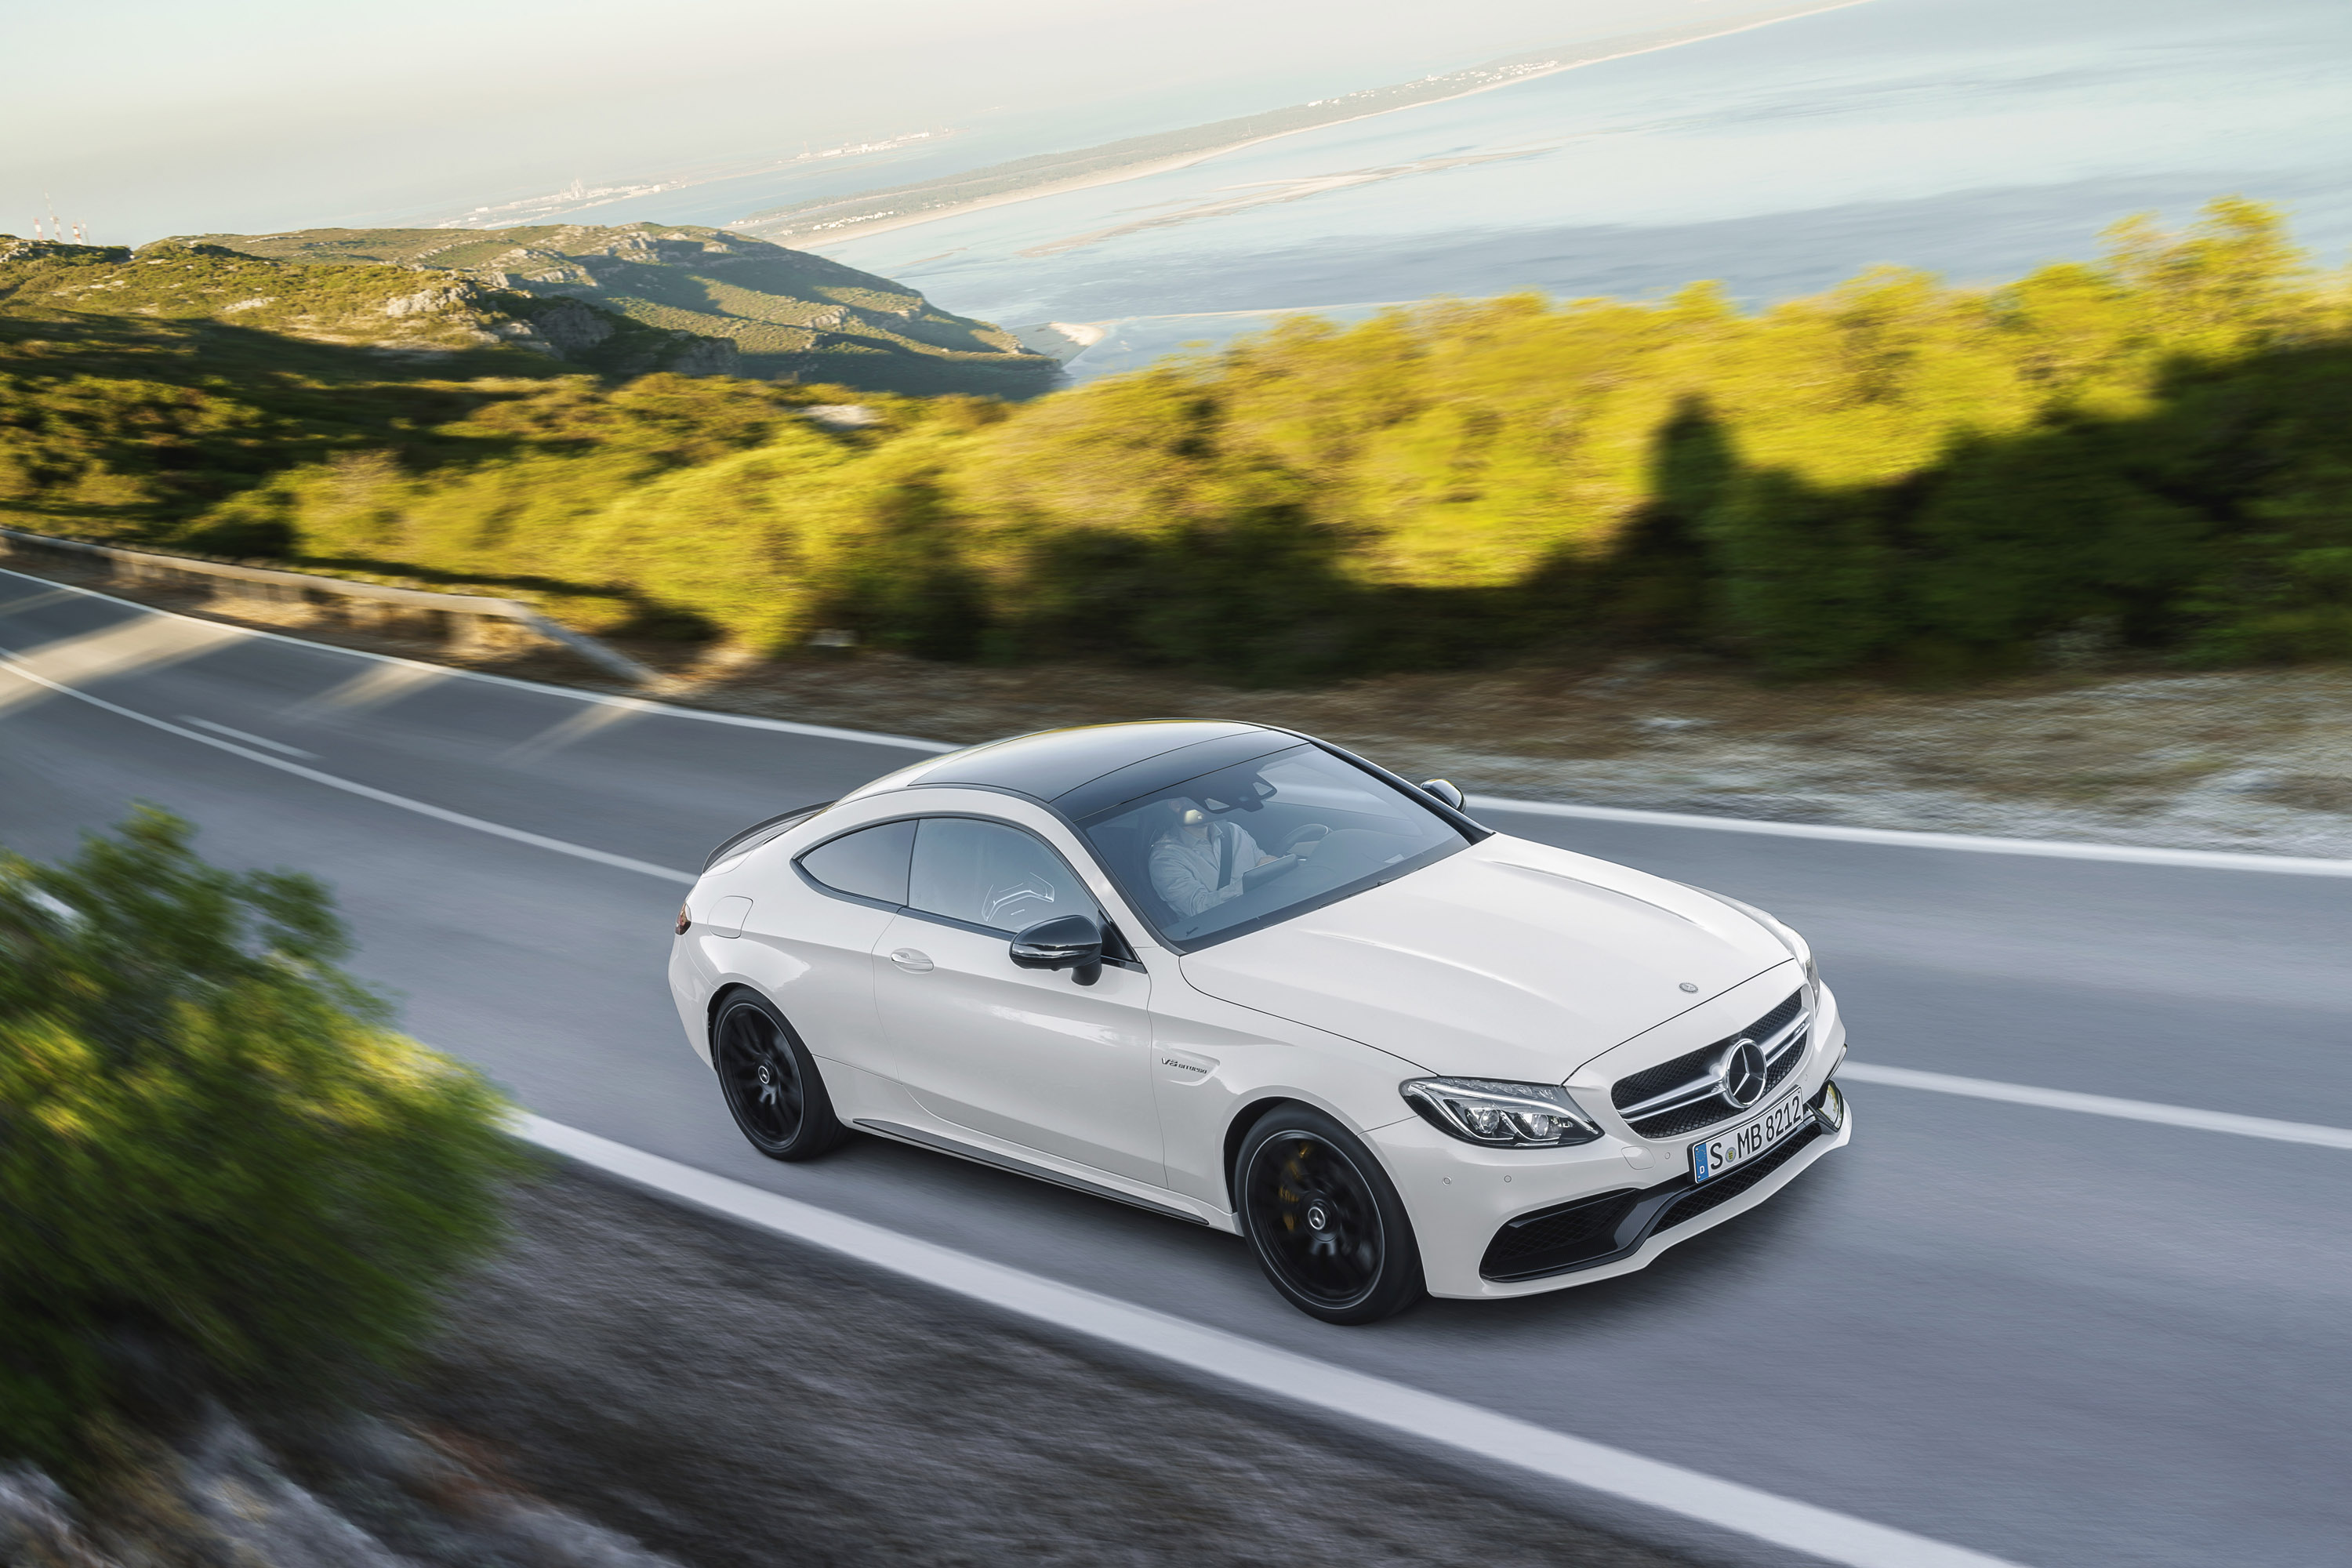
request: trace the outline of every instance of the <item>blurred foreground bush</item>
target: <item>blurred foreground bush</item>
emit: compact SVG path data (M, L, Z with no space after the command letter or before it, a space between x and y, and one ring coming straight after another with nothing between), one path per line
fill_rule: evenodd
M51 868L0 858L0 1455L72 1467L113 1419L152 1420L194 1397L330 1397L353 1373L391 1363L429 1326L436 1288L498 1239L500 1186L520 1159L500 1128L505 1104L479 1076L388 1030L383 1006L334 967L348 943L321 886L299 875L222 872L192 853L185 822L144 809L111 837L91 837L74 859Z

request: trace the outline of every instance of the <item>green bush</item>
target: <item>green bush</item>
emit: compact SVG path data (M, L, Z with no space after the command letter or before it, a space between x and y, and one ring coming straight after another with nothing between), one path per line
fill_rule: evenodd
M216 553L274 550L319 568L467 584L527 596L595 630L718 635L762 652L846 627L866 644L946 658L1120 658L1271 682L1643 645L1698 649L1785 677L1877 669L1954 676L2013 668L2095 622L2142 656L2193 661L2343 657L2352 632L2347 469L2352 468L2352 294L2306 266L2275 210L2227 197L2179 234L2138 219L2114 227L2102 261L2046 267L2000 288L1954 287L1918 271L1877 268L1825 294L1745 313L1706 284L1654 303L1518 297L1399 309L1348 328L1297 317L1262 336L1017 405L874 396L875 421L847 431L809 424L805 405L855 395L712 378L411 380L284 339L263 371L262 338L0 319L0 519L50 531L128 535Z
M502 1183L520 1169L499 1096L477 1074L390 1031L383 1007L335 967L347 942L324 889L311 879L282 873L228 874L194 856L185 822L143 808L110 837L91 837L73 859L54 867L0 858L0 1456L72 1466L97 1432L154 1396L153 1367L171 1367L173 1380L226 1398L331 1396L354 1374L394 1363L430 1325L436 1289L498 1240Z

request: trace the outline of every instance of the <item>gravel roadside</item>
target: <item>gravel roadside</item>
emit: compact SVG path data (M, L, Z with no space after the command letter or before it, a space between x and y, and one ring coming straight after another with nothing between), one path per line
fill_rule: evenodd
M392 1413L499 1468L514 1483L698 1568L872 1564L1297 1564L1678 1568L1681 1560L1620 1541L1499 1491L1486 1495L1392 1451L1059 1342L1038 1331L569 1166L516 1195L514 1243L456 1297L440 1349Z

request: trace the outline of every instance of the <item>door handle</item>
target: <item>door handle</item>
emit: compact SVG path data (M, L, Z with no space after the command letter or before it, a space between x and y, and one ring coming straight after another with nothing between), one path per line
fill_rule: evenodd
M904 972L911 973L929 973L935 968L934 963L925 953L910 948L901 948L891 952L888 956L891 963Z

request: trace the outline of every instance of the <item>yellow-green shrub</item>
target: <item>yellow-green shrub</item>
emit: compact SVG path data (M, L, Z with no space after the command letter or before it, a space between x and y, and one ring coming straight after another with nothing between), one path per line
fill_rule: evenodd
M0 1456L71 1464L94 1428L152 1390L158 1364L216 1394L328 1396L355 1370L393 1361L428 1326L436 1289L497 1239L499 1183L517 1169L499 1097L478 1074L391 1032L382 1007L334 967L347 943L323 888L297 875L222 872L192 853L186 824L148 810L60 866L0 858Z

